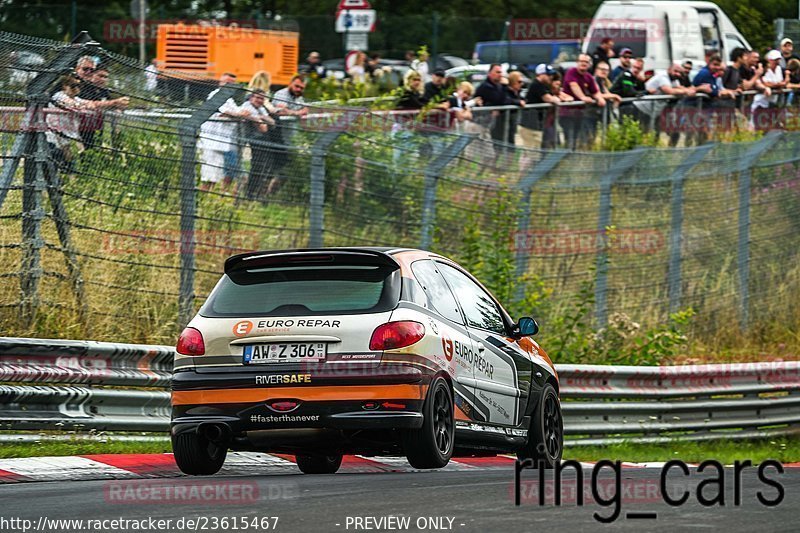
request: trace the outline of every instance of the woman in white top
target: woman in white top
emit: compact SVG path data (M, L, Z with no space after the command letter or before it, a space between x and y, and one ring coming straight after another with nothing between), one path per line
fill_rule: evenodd
M74 169L74 160L84 149L81 139L80 132L81 114L95 109L97 102L81 99L79 96L81 84L81 79L72 75L65 75L60 80L60 89L51 97L46 118L47 129L46 138L51 150L51 157L59 168L65 172L72 173Z

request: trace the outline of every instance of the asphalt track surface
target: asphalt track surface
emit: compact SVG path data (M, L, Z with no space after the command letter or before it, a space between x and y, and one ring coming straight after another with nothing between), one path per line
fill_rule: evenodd
M275 531L296 532L375 531L460 531L467 532L562 531L680 531L703 530L761 532L800 531L800 468L787 468L783 474L771 471L769 477L779 482L786 492L782 502L773 508L762 505L756 498L757 491L774 501L778 491L761 482L753 468L741 475L741 505L734 505L734 470L726 467L724 481L725 505L708 508L698 504L696 493L699 482L713 477L692 469L689 476L669 474L667 488L674 498L689 489L691 496L685 505L672 509L656 494L661 468L623 468L621 480L624 494L619 518L608 526L595 520L594 513L609 517L614 508L595 504L575 505L567 494L561 506L541 505L525 491L520 507L514 506L514 470L510 469L358 473L309 476L293 472L195 478L180 478L37 482L0 485L0 515L6 519L13 517L37 522L42 515L50 519L173 519L173 525L161 531ZM222 486L244 488L251 498L240 501L205 501L201 503L152 502L140 496L117 502L119 495L156 484L166 485ZM278 516L277 526L255 528L212 527L214 518L245 517L249 520ZM204 522L193 528L175 526L176 519L199 519ZM522 472L522 480L539 484L536 469ZM575 487L577 473L565 471L563 485ZM378 522L390 516L409 518L408 526L397 522ZM613 475L600 475L598 486L613 480ZM630 513L656 513L656 518L639 518ZM707 496L717 494L717 485L705 488ZM591 467L585 467L584 473L591 484ZM6 524L2 531L17 531ZM68 529L45 529L45 531L64 531Z

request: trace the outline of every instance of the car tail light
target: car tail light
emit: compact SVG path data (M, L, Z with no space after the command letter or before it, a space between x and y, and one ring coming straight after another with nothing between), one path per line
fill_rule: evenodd
M200 331L194 328L186 327L182 332L178 340L176 350L179 354L191 356L199 356L205 354L204 340Z
M411 345L417 342L423 338L425 334L425 329L423 324L413 321L398 321L384 324L375 329L372 335L369 346L370 350L387 350L406 347Z
M283 400L279 401L275 401L268 404L268 407L274 411L279 412L288 412L292 411L298 407L299 403L295 401L287 400Z

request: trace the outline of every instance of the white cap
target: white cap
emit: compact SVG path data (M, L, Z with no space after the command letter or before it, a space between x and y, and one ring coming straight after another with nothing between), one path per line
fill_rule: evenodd
M788 38L783 38L780 42L780 46L782 47L787 43L793 44L793 43L792 39Z
M768 60L778 60L781 58L781 54L779 51L775 50L771 50L766 54L765 58Z
M537 75L546 74L551 75L554 73L554 69L549 65L542 63L535 68L535 74Z

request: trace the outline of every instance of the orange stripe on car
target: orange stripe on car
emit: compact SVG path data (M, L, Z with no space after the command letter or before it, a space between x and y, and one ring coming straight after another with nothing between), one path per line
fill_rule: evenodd
M292 387L199 390L185 391L172 391L172 405L194 405L262 402L277 398L289 398L307 401L356 400L372 400L393 399L420 400L424 399L427 386L402 384L398 385L348 386Z
M470 420L469 416L462 410L457 406L455 406L455 419L458 420Z

